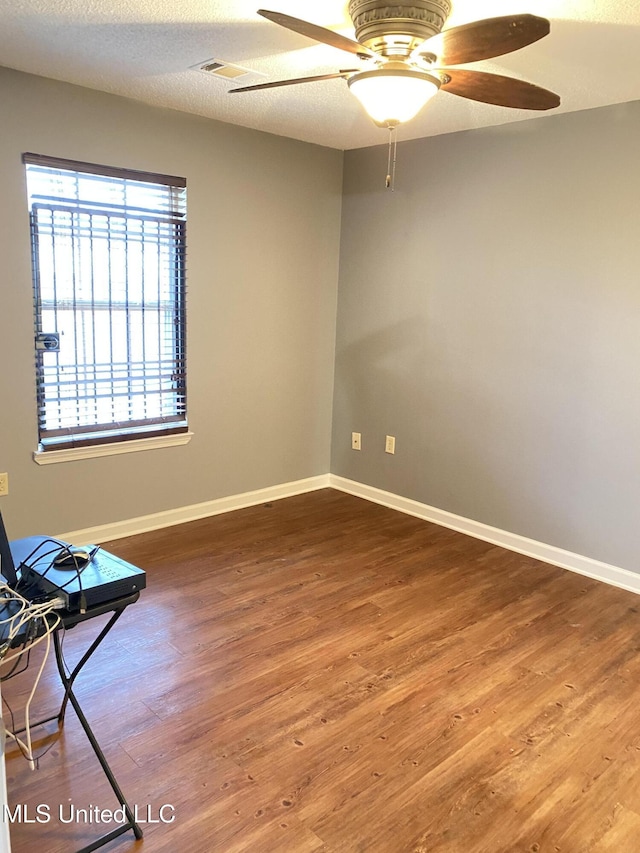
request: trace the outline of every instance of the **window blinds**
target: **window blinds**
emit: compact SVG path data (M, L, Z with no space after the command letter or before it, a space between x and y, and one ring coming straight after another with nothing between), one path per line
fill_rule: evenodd
M59 336L59 351L36 350L38 415L41 449L48 450L186 431L186 367L185 274L186 182L182 179L26 154L23 159L26 164L31 216L36 334Z

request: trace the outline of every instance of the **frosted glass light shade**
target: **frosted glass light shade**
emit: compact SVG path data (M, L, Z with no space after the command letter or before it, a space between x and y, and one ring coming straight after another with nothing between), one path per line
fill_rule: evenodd
M362 104L369 115L379 126L392 127L412 119L439 90L441 82L438 77L420 71L409 69L384 69L356 73L347 80L349 88Z

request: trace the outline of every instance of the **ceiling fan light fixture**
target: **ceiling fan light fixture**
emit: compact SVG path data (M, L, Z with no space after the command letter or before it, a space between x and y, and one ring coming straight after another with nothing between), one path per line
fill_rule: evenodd
M350 77L347 82L350 89L376 124L385 127L394 127L415 117L426 104L439 90L441 83L440 77L407 67L393 68L386 66L378 70L359 72Z

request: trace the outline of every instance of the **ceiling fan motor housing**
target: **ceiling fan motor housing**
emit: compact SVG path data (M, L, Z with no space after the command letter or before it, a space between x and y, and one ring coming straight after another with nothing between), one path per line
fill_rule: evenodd
M421 43L441 31L451 11L451 0L415 0L407 4L391 4L374 0L350 0L349 12L355 28L357 40L379 55L387 57L407 57Z

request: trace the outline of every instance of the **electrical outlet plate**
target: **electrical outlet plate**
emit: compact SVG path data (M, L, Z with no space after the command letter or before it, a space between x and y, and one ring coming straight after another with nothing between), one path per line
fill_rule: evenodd
M387 434L385 442L385 452L391 454L395 454L395 437Z
M351 446L353 450L361 450L361 433L357 432L352 432L352 441Z
M8 473L0 473L0 496L4 496L8 494L9 490Z

